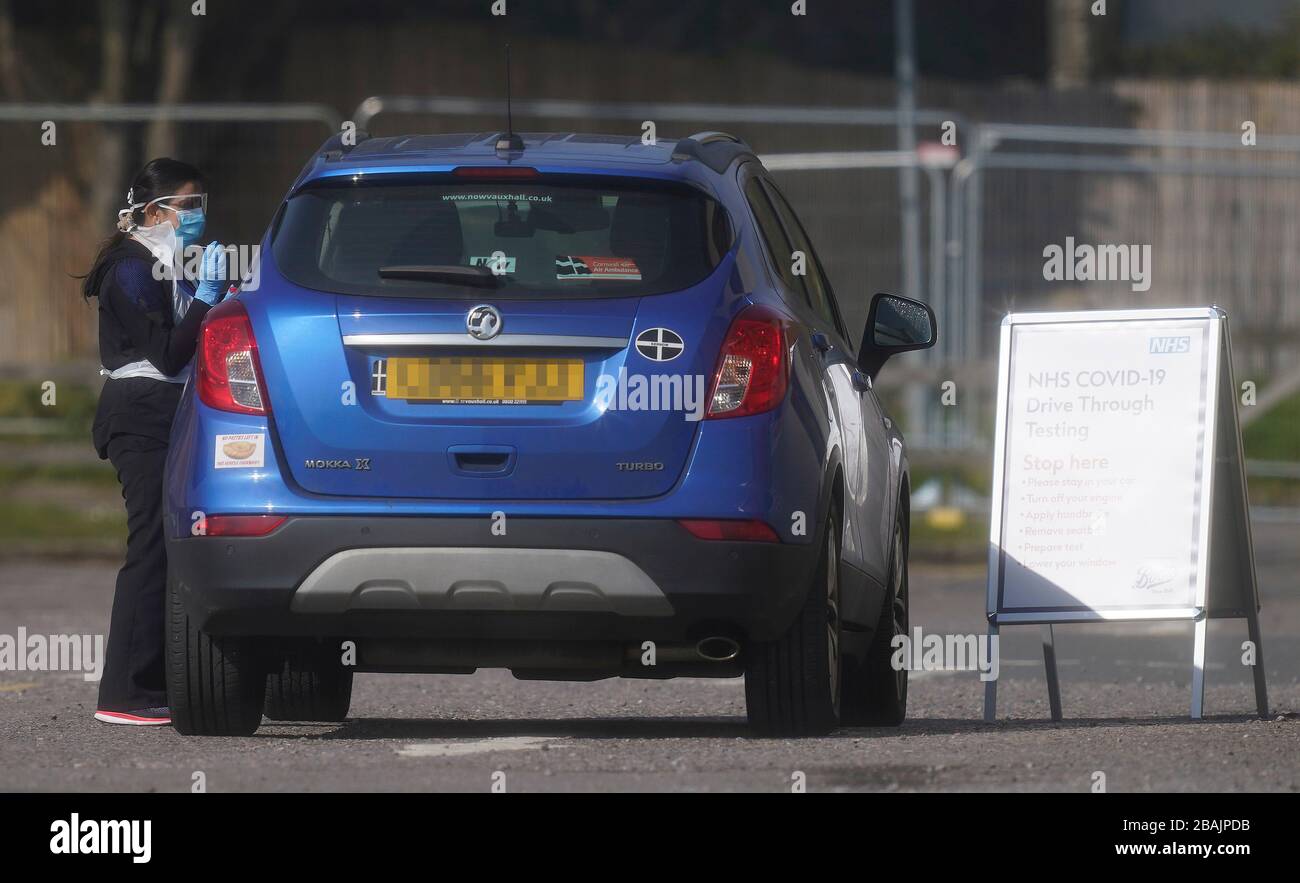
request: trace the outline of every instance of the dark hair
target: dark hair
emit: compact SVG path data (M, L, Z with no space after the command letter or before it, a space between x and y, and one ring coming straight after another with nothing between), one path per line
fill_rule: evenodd
M203 188L203 177L198 168L187 163L165 157L151 160L140 171L131 182L129 205L141 205L132 211L131 220L138 225L144 222L143 206L155 198L173 194L187 184L194 183ZM86 299L97 295L97 270L108 254L126 239L128 232L119 230L101 243L91 267L84 276L76 277L83 280L82 293Z

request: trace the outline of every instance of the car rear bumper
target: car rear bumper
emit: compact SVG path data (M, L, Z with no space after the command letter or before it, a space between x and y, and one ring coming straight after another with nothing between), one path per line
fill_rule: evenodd
M793 620L810 583L820 544L709 541L698 539L669 519L509 518L503 536L494 535L492 519L382 516L295 516L264 537L192 537L168 539L169 569L189 613L201 629L213 634L360 638L528 641L690 642L721 633L742 640L770 640L781 634Z

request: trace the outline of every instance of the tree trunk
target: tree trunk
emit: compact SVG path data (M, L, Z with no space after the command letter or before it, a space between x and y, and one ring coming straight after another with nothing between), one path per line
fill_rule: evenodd
M1050 78L1052 86L1057 89L1077 88L1086 84L1089 78L1090 66L1089 28L1091 0L1051 0L1049 8L1050 52Z
M192 14L187 4L180 4L172 9L163 30L160 46L162 60L156 102L161 105L179 104L185 99L192 68L197 32L197 17ZM145 154L149 158L175 155L177 149L175 121L169 119L155 121L150 124L145 143Z
M123 123L103 123L98 127L100 132L89 155L83 153L78 158L83 180L89 183L91 192L90 209L93 219L107 229L115 219L115 211L123 205L127 187L125 167L126 133ZM101 36L100 87L94 99L96 103L120 103L126 99L129 65L128 53L130 32L129 5L118 0L100 0Z
M0 0L0 92L8 101L21 102L27 98L22 78L22 66L19 58L10 0Z

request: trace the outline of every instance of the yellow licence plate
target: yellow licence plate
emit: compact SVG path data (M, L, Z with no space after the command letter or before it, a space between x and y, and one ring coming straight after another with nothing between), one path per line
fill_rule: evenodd
M454 403L481 403L504 404L557 403L582 399L584 388L584 362L580 359L538 359L514 357L401 357L388 359L386 398Z

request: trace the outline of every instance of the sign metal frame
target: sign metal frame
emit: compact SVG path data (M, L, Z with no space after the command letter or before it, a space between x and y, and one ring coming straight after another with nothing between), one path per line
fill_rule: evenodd
M1208 618L1245 618L1255 650L1254 679L1258 713L1266 718L1268 709L1258 612L1260 607L1239 422L1235 401L1231 346L1226 313L1217 307L1016 313L1005 316L1001 325L986 608L990 637L997 636L1002 625L1040 625L1052 720L1062 719L1053 623L1183 621L1193 622L1192 719L1203 718L1206 636ZM1028 611L1000 609L1004 553L1002 546L1013 331L1016 326L1177 321L1206 321L1204 428L1200 461L1201 496L1198 502L1196 579L1193 606ZM1229 592L1226 582L1236 582L1235 604L1218 608L1212 606L1211 588ZM987 722L996 719L996 680L986 683L984 717ZM1231 519L1232 536L1221 536L1225 518ZM1216 565L1216 552L1230 563L1231 571Z

